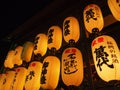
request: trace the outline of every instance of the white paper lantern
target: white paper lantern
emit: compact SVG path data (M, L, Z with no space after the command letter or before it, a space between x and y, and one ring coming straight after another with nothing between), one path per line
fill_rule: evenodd
M120 21L120 0L107 0L108 6L112 14L115 18L116 20Z
M35 55L40 54L42 56L44 56L46 54L47 48L47 42L48 40L47 35L43 34L39 34L35 37L35 41L34 52Z
M104 25L103 15L102 14L101 10L99 6L95 4L91 4L87 5L84 9L83 15L84 19L84 23L85 27L88 32L92 33L92 31L94 28L98 28L99 31L101 31Z
M70 40L74 40L76 42L79 40L80 36L80 28L79 21L77 20L78 19L72 16L65 18L64 22L63 23L63 35L64 39L68 44Z
M47 33L48 39L48 48L50 49L55 48L56 50L60 49L62 42L62 31L60 27L58 26L51 26L48 31L48 35Z
M41 76L41 86L43 89L47 89L52 90L56 89L56 88L58 84L60 71L60 60L55 56L48 56L44 59L43 64Z
M32 55L34 47L34 43L33 43L29 41L28 41L24 43L23 48L22 55L21 56L22 60L27 61L25 62L30 62L31 60Z
M39 90L40 86L40 82L42 67L42 63L37 61L32 61L34 62L31 62L28 68L28 69L26 77L25 86L25 90Z
M96 70L101 79L102 79L107 82L111 80L120 80L120 52L118 47L115 41L112 37L105 35L101 35L103 36L100 36L96 38L93 40L91 45L93 58Z
M78 51L78 49L74 47L69 47L71 48L66 48L62 54L62 71L61 72L62 76L61 74L63 82L66 86L72 86L70 85L77 86L78 86L82 83L83 79L83 60L82 55L80 51L79 49Z

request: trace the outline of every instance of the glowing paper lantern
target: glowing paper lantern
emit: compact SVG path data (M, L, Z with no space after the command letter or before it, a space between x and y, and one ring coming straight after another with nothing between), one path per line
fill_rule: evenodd
M79 40L80 36L80 26L78 20L74 17L70 16L72 17L68 17L64 20L63 25L63 35L64 39L68 44L69 40L74 40L76 42Z
M93 57L96 70L101 79L102 79L107 82L111 80L120 80L120 54L119 49L115 41L112 37L105 35L101 35L103 36L100 36L96 38L92 41L91 47L92 49L92 53Z
M48 38L47 40L47 35L43 34L38 34L35 39L34 53L35 55L40 54L41 56L45 55L45 54L47 50L47 44Z
M84 9L83 15L84 19L85 28L86 28L88 32L92 33L92 31L94 28L98 28L99 31L101 31L104 25L103 15L102 14L101 10L99 6L95 4L91 4L87 5Z
M41 87L44 89L48 89L53 90L57 87L59 79L60 69L60 61L57 57L53 56L48 56L44 59L43 64L41 76Z
M9 50L5 60L4 62L4 66L7 68L13 68L14 66L13 60L14 58L15 51L13 50Z
M2 90L11 90L11 86L15 73L15 71L14 71L10 70L12 71L7 71L6 74L6 81ZM0 90L1 90L1 89L0 88Z
M13 63L17 65L21 65L22 64L22 60L21 56L23 48L23 46L17 46L15 49L14 60L13 58Z
M24 67L18 67L15 69L15 73L14 78L11 84L11 89L9 90L23 90L23 89L25 82L27 71L28 70Z
M120 14L119 16L120 12L120 0L107 0L108 5L111 12L112 13L116 20L120 21Z
M42 67L42 63L37 61L32 61L34 62L31 62L28 68L28 69L26 77L25 86L25 90L39 90L40 86L40 82Z
M0 80L0 90L3 90L4 85L6 81L6 74L4 72L2 75L1 73Z
M62 69L61 73L62 75L62 79L65 85L68 86L75 85L73 86L78 86L82 83L83 77L83 60L82 55L80 51L81 50L76 49L78 48L71 47L66 49L65 49L63 53L62 54Z
M62 31L60 27L58 26L53 26L49 28L47 36L48 36L48 47L49 49L54 48L56 48L57 51L61 46L62 42Z
M23 48L22 55L21 56L22 60L25 60L26 62L30 62L31 60L32 55L34 47L34 43L28 41L24 43Z

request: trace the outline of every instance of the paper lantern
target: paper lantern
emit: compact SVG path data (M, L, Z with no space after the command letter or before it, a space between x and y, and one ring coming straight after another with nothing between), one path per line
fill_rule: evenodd
M29 41L28 41L24 43L23 48L22 55L21 56L22 60L27 61L25 62L30 62L31 60L32 55L34 47L34 43L33 43Z
M9 70L11 71L7 71L6 74L6 81L3 88L1 89L0 90L11 90L11 86L15 73L15 71Z
M3 90L5 82L6 82L6 74L4 73L2 73L0 77L0 90Z
M4 62L4 66L7 68L13 68L14 66L13 60L14 58L15 51L13 50L9 50L5 60Z
M112 37L105 35L101 35L103 36L100 36L96 38L93 40L91 45L93 58L96 70L101 79L107 82L111 80L120 80L120 54L119 49L115 41Z
M112 14L115 18L116 20L120 21L120 14L119 16L120 12L120 0L107 0L108 6Z
M62 42L62 31L60 27L58 26L53 26L49 28L47 36L48 36L48 48L50 49L55 48L56 50L60 49Z
M68 44L70 40L74 40L76 42L79 40L80 36L80 26L78 20L74 17L73 16L65 18L64 22L63 23L63 35L64 39Z
M40 54L41 56L45 55L45 54L47 50L47 44L48 38L47 40L47 35L43 34L38 34L35 39L34 53L35 55Z
M86 28L88 32L92 33L92 31L95 27L96 28L100 31L101 31L104 25L103 15L102 14L101 10L99 6L95 4L91 4L87 5L84 9L83 15L84 19L84 23L85 27Z
M55 56L48 56L44 59L43 64L41 76L41 87L44 89L48 89L53 90L57 87L59 79L60 69L60 60Z
M11 89L9 90L23 90L23 89L25 82L27 71L28 70L24 67L18 67L15 69L15 73L14 78L11 84Z
M82 55L80 51L81 50L76 49L78 48L72 47L68 47L70 48L66 48L62 54L62 69L61 74L63 83L67 86L71 86L71 85L75 86L79 86L82 82L83 78L83 60Z
M23 46L17 46L15 49L14 60L13 58L13 63L17 65L21 65L22 64L22 60L21 56L23 48Z
M34 62L31 62L28 68L27 75L26 76L25 89L26 90L39 90L40 86L40 82L42 67L42 63L37 61L32 61Z

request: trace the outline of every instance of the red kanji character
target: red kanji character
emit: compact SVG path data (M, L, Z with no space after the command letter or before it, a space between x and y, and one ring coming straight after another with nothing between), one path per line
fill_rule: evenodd
M95 44L97 44L95 39L92 44L93 47Z
M75 53L76 51L76 49L72 49L72 52Z
M99 38L98 39L98 43L100 43L104 41L104 39L105 38L101 37Z
M16 72L19 72L21 70L19 69L18 68Z
M66 53L70 53L70 49L68 49L64 52Z
M36 64L34 63L32 63L33 68Z

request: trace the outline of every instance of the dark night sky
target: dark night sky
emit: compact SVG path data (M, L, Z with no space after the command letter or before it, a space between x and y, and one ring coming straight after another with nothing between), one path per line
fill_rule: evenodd
M1 24L0 31L0 37L3 37L8 33L12 32L12 30L16 29L18 26L22 24L31 17L35 15L35 14L46 6L54 0L3 0L1 4L1 12L0 16L1 20L0 19Z

